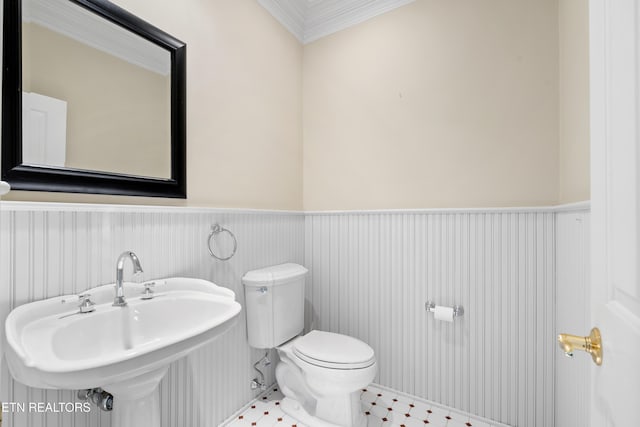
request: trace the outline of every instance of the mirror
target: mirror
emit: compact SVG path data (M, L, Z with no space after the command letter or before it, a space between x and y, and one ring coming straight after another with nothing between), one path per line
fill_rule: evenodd
M13 189L186 198L185 85L185 44L105 0L22 0L4 2L2 133L2 179L9 182Z

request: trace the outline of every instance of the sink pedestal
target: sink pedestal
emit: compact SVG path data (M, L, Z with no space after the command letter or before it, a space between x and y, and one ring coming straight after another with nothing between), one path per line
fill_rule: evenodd
M125 381L104 386L103 389L112 394L114 398L112 415L114 427L160 427L159 383L166 373L168 369L168 365L163 367Z

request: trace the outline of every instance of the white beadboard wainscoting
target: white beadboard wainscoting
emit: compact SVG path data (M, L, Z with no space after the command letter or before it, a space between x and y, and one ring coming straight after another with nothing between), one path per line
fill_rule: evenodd
M140 256L146 279L174 276L202 277L233 290L244 306L241 276L248 270L284 262L296 262L308 266L306 327L344 333L363 339L375 349L379 365L377 383L496 421L521 427L574 425L567 420L582 420L580 410L588 401L588 396L570 385L589 371L587 358L566 359L555 346L557 332L588 333L588 313L578 308L588 297L589 216L587 204L567 209L469 209L418 211L301 213L240 210L0 202L0 320L13 308L27 302L63 294L76 294L86 289L115 281L115 260L123 250L132 250ZM161 386L162 426L216 426L255 396L248 384L255 375L251 365L263 355L247 346L244 309L234 328L212 344L173 364ZM7 425L61 427L110 427L110 415L94 408L90 414L4 414ZM3 359L0 374L0 400L7 402L73 402L75 392L31 389L11 379ZM205 244L212 224L217 222L233 231L238 239L238 254L226 263L210 258ZM423 304L430 299L441 305L463 304L466 313L452 324L436 321ZM267 383L274 382L274 363L267 371ZM573 405L574 412L560 412L559 405Z
M311 271L308 297L314 310L307 320L311 327L355 336L370 344L376 352L379 369L376 383L497 421L521 427L554 426L555 290L555 209L528 209L427 211L308 213L306 217L305 262ZM465 315L449 323L438 321L423 307L428 299L445 306L464 305Z
M64 294L77 294L88 288L115 281L115 261L123 250L133 250L140 257L145 280L173 276L199 277L236 291L237 300L244 304L241 276L248 270L284 262L303 263L304 243L304 217L302 213L235 210L54 204L42 203L0 202L0 318L3 324L10 309L28 302ZM216 341L171 365L168 375L161 383L162 427L215 426L255 396L248 384L255 375L251 365L263 355L247 346L245 315L243 310L239 315L237 325ZM11 426L83 427L110 426L110 415L93 408L90 414L3 413L5 424ZM76 400L73 391L31 389L11 379L3 358L1 374L0 400L4 402L67 402ZM215 261L208 253L206 242L211 225L216 222L233 231L239 240L237 254L228 262ZM267 382L274 382L273 364L267 371ZM131 266L126 265L125 280L130 279ZM167 321L171 322L171 313L167 313Z
M556 333L567 333L577 335L588 335L592 326L590 316L590 282L589 278L590 236L590 214L588 209L556 213L556 254L557 258L556 293ZM588 354L578 351L573 358L568 358L557 348L556 353L556 426L575 426L590 427L590 381L592 361Z

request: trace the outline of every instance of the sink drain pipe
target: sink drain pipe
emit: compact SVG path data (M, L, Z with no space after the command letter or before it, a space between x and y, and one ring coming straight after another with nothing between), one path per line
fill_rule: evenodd
M112 411L113 407L113 396L109 393L105 391L100 388L95 388L93 389L89 389L79 390L77 394L78 398L83 401L89 401L99 408L104 411Z

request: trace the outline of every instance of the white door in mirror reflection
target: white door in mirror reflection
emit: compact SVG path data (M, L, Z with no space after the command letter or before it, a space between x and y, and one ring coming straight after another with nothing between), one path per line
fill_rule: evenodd
M23 122L23 145L22 150L23 164L34 165L45 165L51 167L64 167L66 154L66 132L67 102L54 98L35 93L23 92L22 118Z

